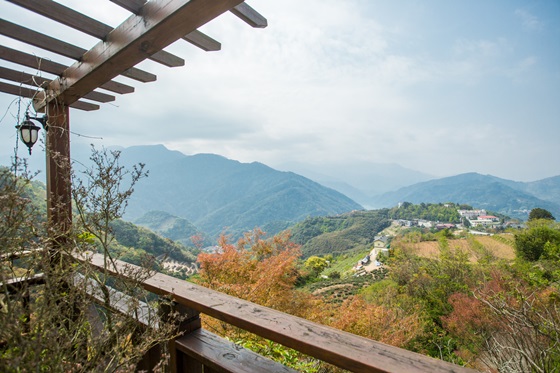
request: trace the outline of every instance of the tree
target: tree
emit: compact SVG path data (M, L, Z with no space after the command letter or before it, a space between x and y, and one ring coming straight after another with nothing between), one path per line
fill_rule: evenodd
M551 224L550 220L543 219L531 221L531 227L515 235L515 248L518 256L529 261L537 261L547 252L549 256L554 256L554 252L557 251L560 246L560 231L557 225Z
M540 219L556 220L555 219L555 217L548 211L544 209L540 208L535 208L530 211L529 217L529 221Z
M336 311L330 325L339 329L398 347L404 347L423 332L424 322L418 309L410 313L405 313L397 307L392 308L367 302L362 295L356 295L345 301Z
M305 267L311 270L315 276L318 276L323 270L329 266L329 262L324 258L323 258L316 256L312 256L307 259L305 263Z
M121 272L122 276L110 276L108 269L115 264L108 250L112 238L110 223L121 216L133 189L124 180L128 172L118 164L119 153L92 150L92 159L96 168L85 171L85 178L78 182L73 192L79 220L73 224L79 229L65 233L69 239L57 246L57 265L53 265L51 251L39 250L49 245L49 238L41 224L45 219L39 215L41 209L34 206L27 190L32 183L27 172L15 172L20 169L17 159L11 172L0 171L0 206L2 254L0 272L2 299L0 317L0 372L38 371L67 372L112 371L131 371L149 349L174 337L174 318L164 322L158 315L158 308L163 302L150 302L138 283L151 273L148 267L137 271ZM100 248L105 260L105 269L100 271L87 261L74 261L73 257ZM140 322L138 313L123 314L116 311L115 302L136 311L140 300L150 305L140 317L151 325L157 320L158 328L146 327ZM32 287L28 281L42 272L49 274L42 277L43 283ZM14 260L9 259L23 250L33 250L30 255ZM9 280L24 280L15 288L7 285ZM100 304L87 295L95 294L103 300Z
M235 245L230 243L225 235L221 237L218 244L219 249L214 253L200 253L197 260L200 264L199 281L201 285L250 301L285 312L301 316L305 314L305 307L301 302L303 298L300 293L295 290L294 286L298 274L296 268L297 261L300 255L299 246L291 242L289 233L281 233L269 239L265 239L264 234L260 229L256 229L252 232L246 233Z
M503 372L558 372L560 361L560 305L557 295L557 290L552 288L534 288L517 280L515 274L495 270L490 275L489 280L477 287L471 295L458 293L451 296L450 301L453 306L453 312L442 319L447 329L460 341L462 356L474 355L492 371Z
M315 307L312 297L295 289L295 283L298 276L296 265L301 254L298 245L292 243L286 231L266 240L263 232L259 228L245 234L235 245L230 243L225 235L220 237L217 251L213 253L200 253L197 260L200 264L199 283L204 286L243 299L301 317L312 318ZM307 371L306 365L310 363L309 359L296 352L214 319L203 317L206 328L231 339L237 343L284 364Z

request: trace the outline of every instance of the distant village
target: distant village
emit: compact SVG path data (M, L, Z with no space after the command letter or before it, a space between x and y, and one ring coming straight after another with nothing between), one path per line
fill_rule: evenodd
M413 227L434 228L438 230L456 228L464 228L465 226L472 227L495 228L503 227L504 228L521 228L524 226L516 222L501 222L500 218L489 214L483 209L476 209L474 210L457 210L463 221L462 224L443 223L430 221L421 219L406 220L402 219L396 220L397 223L404 227Z
M440 230L447 229L460 229L471 228L469 233L476 235L492 235L492 233L485 232L486 228L524 228L524 225L517 222L502 222L499 217L489 215L485 209L475 209L473 210L457 210L462 219L463 223L458 224L437 222L421 219L417 219L407 220L403 219L393 220L393 224L408 228L417 227ZM390 249L390 241L392 237L388 235L375 236L371 252L358 262L354 267L357 276L384 267L377 259L380 253L388 253ZM475 228L483 229L483 231L472 230Z

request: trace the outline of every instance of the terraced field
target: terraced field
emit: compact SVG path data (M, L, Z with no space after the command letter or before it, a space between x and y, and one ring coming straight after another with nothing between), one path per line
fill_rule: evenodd
M449 240L449 247L461 250L468 253L470 262L476 262L481 255L480 248L481 246L495 257L499 259L512 260L515 258L515 251L513 245L514 239L512 234L501 234L493 236L474 236L469 239L455 239ZM439 243L436 241L427 241L416 243L408 243L409 247L412 247L417 255L424 257L437 257L439 253Z

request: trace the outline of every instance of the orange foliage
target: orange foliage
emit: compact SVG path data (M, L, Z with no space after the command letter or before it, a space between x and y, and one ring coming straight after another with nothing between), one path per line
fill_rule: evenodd
M420 334L424 328L420 313L416 312L407 314L395 307L391 308L387 308L382 305L377 305L369 303L361 296L357 295L349 299L340 306L336 313L336 318L332 321L331 326L339 329L398 347L403 347Z
M300 254L299 246L289 241L289 234L280 234L270 239L264 239L264 234L261 230L257 229L239 240L236 245L230 244L223 235L219 240L219 250L215 253L204 253L199 255L198 260L200 264L200 277L202 285L258 304L300 316L308 309L306 296L295 290L294 286L297 275L296 264Z
M482 302L472 296L462 293L454 293L449 298L449 303L453 306L453 311L447 316L442 317L443 324L446 329L463 340L467 341L480 338L484 335L483 331L489 329L491 323L491 319L488 315L488 311Z

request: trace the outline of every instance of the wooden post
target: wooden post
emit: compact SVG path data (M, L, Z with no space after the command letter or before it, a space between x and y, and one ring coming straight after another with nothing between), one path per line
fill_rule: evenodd
M209 372L205 367L204 369L202 363L177 350L175 338L169 342L168 346L170 357L170 373L190 372L195 373ZM184 335L201 328L200 312L177 303L175 303L174 311L179 312L184 318L178 327L179 336Z
M167 342L167 346L159 345L154 346L145 354L137 365L134 371L143 371L152 372L154 368L161 360L165 351L169 354L169 359L167 372L174 373L186 372L195 373L203 373L203 367L202 363L193 359L177 350L175 340L173 339ZM176 326L176 333L180 336L201 328L201 324L200 313L195 310L174 302L171 304L164 304L159 311L162 323L177 322L171 314L177 312L180 316L180 321ZM152 326L146 325L146 327L154 327Z
M47 202L47 212L49 235L51 239L51 243L49 249L51 258L56 262L60 260L58 253L60 247L64 246L67 242L72 222L70 150L69 107L54 101L48 104L47 111L48 119L47 123L46 156Z

